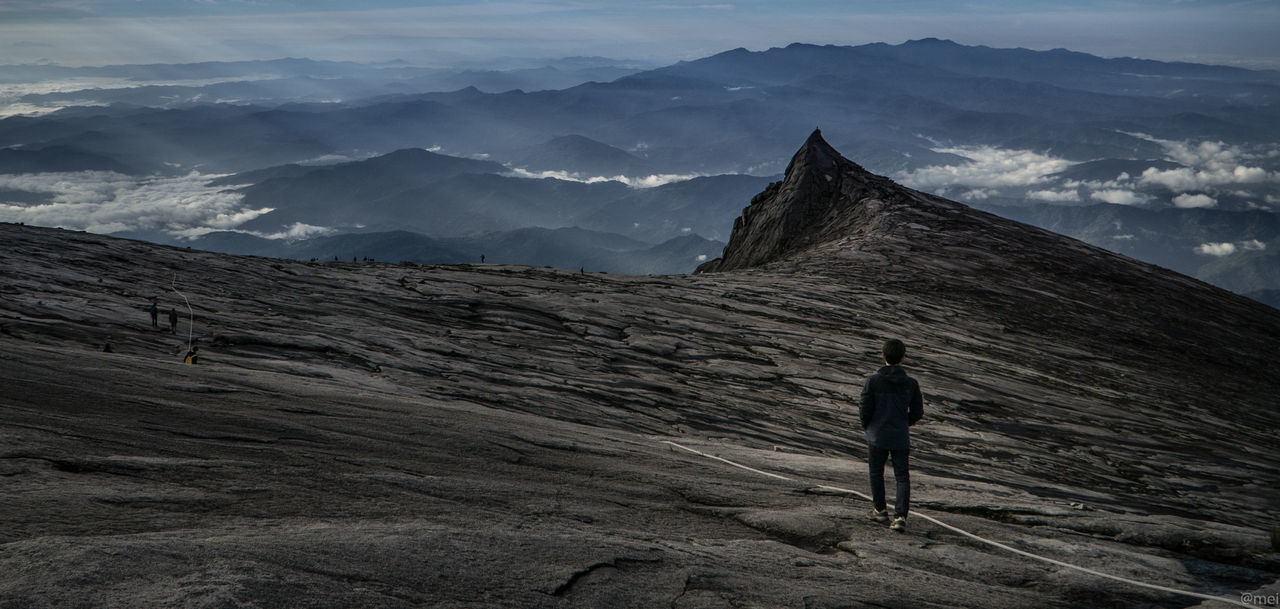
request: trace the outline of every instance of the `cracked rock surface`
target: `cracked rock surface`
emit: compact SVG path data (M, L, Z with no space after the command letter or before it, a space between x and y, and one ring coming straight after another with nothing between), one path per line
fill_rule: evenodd
M1154 584L1226 597L1275 586L1280 560L1268 540L1280 503L1280 456L1277 452L1280 312L1203 283L952 203L883 182L865 186L884 193L833 203L863 221L816 240L785 246L736 271L665 277L623 277L524 267L309 263L219 255L57 230L0 224L0 607L1187 607L1199 602L1024 559L915 518L901 536L865 519L866 502L817 488L825 484L866 491L865 453L854 402L885 338L900 336L909 344L906 365L925 391L926 417L913 431L913 506L963 529L1033 553ZM194 309L201 364L181 365L190 321L184 312L177 336L150 326L149 299L185 312L174 277ZM665 439L793 479L781 481L679 450ZM827 213L791 222L801 232ZM777 190L810 188L797 177Z

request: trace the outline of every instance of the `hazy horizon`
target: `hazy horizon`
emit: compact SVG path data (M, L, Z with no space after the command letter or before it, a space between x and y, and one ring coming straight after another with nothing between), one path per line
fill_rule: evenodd
M403 61L422 66L503 67L537 59L587 55L659 64L698 58L739 47L757 50L794 43L853 45L937 37L964 44L1046 50L1060 47L1101 56L1196 62L1254 68L1280 68L1280 41L1273 35L1280 25L1280 3L1253 1L1205 0L1138 0L1122 3L1086 2L1063 8L1056 3L1001 1L961 6L939 0L892 3L816 1L798 7L753 0L725 2L437 2L324 0L301 6L285 0L172 2L153 0L8 0L0 4L0 48L7 64L53 63L70 66L248 60L293 57L366 62Z

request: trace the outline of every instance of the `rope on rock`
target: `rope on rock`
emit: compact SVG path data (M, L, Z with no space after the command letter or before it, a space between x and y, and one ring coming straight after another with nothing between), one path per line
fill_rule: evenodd
M944 522L918 510L914 510L913 514L951 531L985 544L1029 558L1091 575L1145 588L1205 600L1216 601L1236 606L1251 607L1249 604L1233 599L1187 591L1139 581L1103 572L1035 554L1015 548L1000 542L985 538ZM797 479L783 475L761 470L667 440L661 442L691 453L714 460L767 477L790 482L802 482ZM871 502L871 497L859 491L833 486L819 484L815 488L852 495Z
M190 352L193 341L194 323L194 313L189 301L185 295L176 288L176 282L177 274L175 271L171 286L172 290L184 299L185 302L189 311L189 331L187 348Z

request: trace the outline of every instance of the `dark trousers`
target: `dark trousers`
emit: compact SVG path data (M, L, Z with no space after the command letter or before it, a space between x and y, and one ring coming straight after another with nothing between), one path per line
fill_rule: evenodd
M897 450L885 450L869 444L869 455L868 459L871 489L874 509L882 511L886 510L886 502L884 482L884 470L886 461L891 459L896 483L895 516L907 517L910 498L910 486L908 461L909 449Z

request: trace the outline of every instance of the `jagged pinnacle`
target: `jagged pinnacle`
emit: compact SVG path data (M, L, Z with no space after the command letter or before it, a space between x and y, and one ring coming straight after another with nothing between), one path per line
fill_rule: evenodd
M786 180L791 181L796 168L823 169L833 169L838 166L841 161L852 164L826 142L821 133L820 129L815 128L802 146L793 157L786 170Z
M751 204L736 221L723 257L703 265L697 272L720 271L752 267L782 259L818 242L840 236L841 231L854 230L863 219L857 211L860 202L870 197L901 199L907 191L886 178L872 174L843 156L824 139L820 129L815 129L788 164L784 180L772 184L752 200Z

